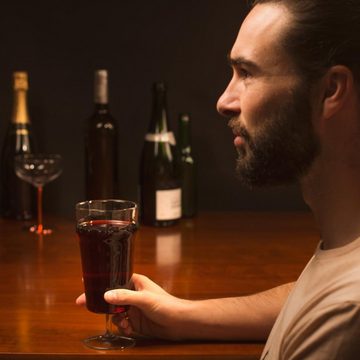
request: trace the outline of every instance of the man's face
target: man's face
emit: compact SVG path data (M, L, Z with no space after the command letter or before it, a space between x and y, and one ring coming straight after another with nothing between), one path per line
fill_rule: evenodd
M231 118L229 125L233 130L235 137L234 143L238 152L237 169L239 177L246 185L253 186L279 185L297 180L307 172L319 150L319 143L312 127L312 109L309 90L296 71L292 62L280 45L281 36L287 29L291 16L283 6L272 4L263 4L255 7L244 21L230 55L230 60L233 70L233 76L227 88L218 101L218 111L224 115Z

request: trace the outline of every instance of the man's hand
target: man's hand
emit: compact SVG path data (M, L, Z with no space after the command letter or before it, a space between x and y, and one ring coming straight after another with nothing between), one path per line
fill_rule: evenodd
M145 276L137 274L133 274L132 279L134 290L118 289L108 291L104 295L105 300L111 304L118 305L131 305L126 318L121 314L113 316L113 321L126 336L148 336L174 340L179 340L185 337L186 332L184 332L185 320L191 301L180 299L171 295ZM87 302L83 293L75 302L79 305L83 305Z
M265 340L269 333L281 308L293 286L293 283L287 284L256 294L248 296L201 300L184 300L171 295L144 275L133 274L132 280L134 290L118 289L110 290L104 294L105 300L111 304L118 305L130 305L127 318L122 314L114 315L113 321L126 336L148 336L172 340L198 339L207 340ZM84 305L86 301L85 296L81 295L77 300L77 304Z

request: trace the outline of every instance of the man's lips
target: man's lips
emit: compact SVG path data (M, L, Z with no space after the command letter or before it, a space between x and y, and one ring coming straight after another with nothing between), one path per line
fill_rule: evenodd
M236 137L235 135L234 142L235 147L240 147L245 143L245 139L241 136L237 135Z
M242 126L240 122L234 118L229 121L228 125L231 129L233 133L234 137L234 143L235 147L240 148L238 147L243 147L248 140L249 142L249 135L246 130L244 126Z

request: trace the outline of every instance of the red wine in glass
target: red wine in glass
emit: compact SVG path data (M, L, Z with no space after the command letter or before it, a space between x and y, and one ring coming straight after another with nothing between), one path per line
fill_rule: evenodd
M104 299L104 294L107 290L121 288L129 288L132 271L132 258L134 237L136 225L124 221L112 220L95 220L77 224L77 231L80 241L80 247L82 262L83 276L86 298L87 310L97 313L111 314L124 312L127 310L125 306L117 306L107 303Z
M135 345L134 339L115 334L112 330L111 314L122 313L125 318L127 314L127 306L121 304L117 305L108 304L104 299L104 293L111 289L129 289L131 285L134 240L138 222L138 207L134 202L123 200L90 200L76 204L76 217L77 221L76 230L79 238L86 302L88 310L95 313L101 313L106 315L106 330L104 334L93 336L84 340L85 345L91 348L99 350L122 349Z

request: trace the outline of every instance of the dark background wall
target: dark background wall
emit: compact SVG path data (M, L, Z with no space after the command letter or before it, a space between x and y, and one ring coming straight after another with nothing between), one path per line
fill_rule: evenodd
M236 154L231 133L224 120L216 112L216 102L230 78L231 72L225 60L247 10L245 1L231 0L78 0L27 1L20 0L4 3L0 12L0 139L1 143L12 111L12 72L16 70L28 70L30 83L29 102L30 114L40 151L61 153L65 160L64 171L61 177L45 187L45 211L72 217L74 204L84 197L83 129L85 120L92 113L93 75L94 69L103 68L109 69L111 110L119 125L120 194L123 198L137 199L138 164L144 136L148 125L151 103L151 83L156 80L165 80L169 86L168 99L171 126L176 132L178 112L191 112L193 121L193 144L198 166L199 206L201 210L296 210L305 208L297 186L267 190L250 191L242 187L236 179L234 170Z

